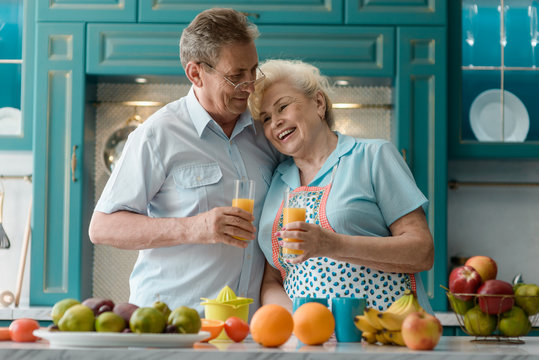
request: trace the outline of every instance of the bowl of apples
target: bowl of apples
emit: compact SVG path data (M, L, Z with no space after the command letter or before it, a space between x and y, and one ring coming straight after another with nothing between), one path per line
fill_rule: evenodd
M480 255L469 258L464 265L454 268L451 272L449 278L449 288L447 292L448 299L452 309L455 313L461 329L467 334L476 338L472 341L491 342L502 342L516 344L525 343L520 337L527 335L532 329L532 324L537 324L539 315L539 286L532 283L519 283L514 285L508 282L497 279L497 264L492 258Z

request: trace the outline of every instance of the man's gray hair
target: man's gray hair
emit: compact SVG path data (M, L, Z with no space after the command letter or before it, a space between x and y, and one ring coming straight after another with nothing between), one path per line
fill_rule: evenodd
M189 61L208 63L213 66L218 63L220 54L222 47L228 45L236 43L248 43L253 41L259 36L259 32L255 24L249 22L245 15L235 10L226 8L213 8L204 11L197 15L193 21L183 31L180 40L180 59L184 69Z

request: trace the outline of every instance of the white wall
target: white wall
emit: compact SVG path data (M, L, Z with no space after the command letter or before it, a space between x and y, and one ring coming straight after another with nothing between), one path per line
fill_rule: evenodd
M18 271L20 260L22 243L27 217L29 204L32 192L32 184L27 181L21 180L0 180L3 182L5 193L2 225L9 238L11 245L10 249L0 249L0 293L6 290L15 293ZM0 175L31 175L33 166L33 158L31 152L0 152ZM21 297L19 306L27 306L29 302L29 277L30 249L29 247L24 276Z
M498 264L498 280L511 281L516 274L522 273L524 282L539 283L539 266L537 262L539 255L539 186L527 187L501 186L492 187L482 186L464 186L454 190L448 189L448 255L466 257L477 255L486 255L492 257ZM528 182L539 183L539 161L453 161L449 165L448 173L450 179L461 181L510 182Z

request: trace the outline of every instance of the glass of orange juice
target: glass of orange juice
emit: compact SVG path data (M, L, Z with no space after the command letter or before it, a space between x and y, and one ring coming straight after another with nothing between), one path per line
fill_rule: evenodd
M255 188L255 181L244 178L240 179L234 181L234 190L232 202L232 206L240 208L248 212L253 213L254 206ZM236 236L235 238L242 240L247 240Z
M306 221L306 210L303 199L305 195L303 191L295 192L288 188L287 188L285 192L284 202L283 207L283 227L288 224L293 222L300 221ZM303 253L302 250L289 249L283 246L282 250L283 254L292 255L287 257L294 257ZM288 242L301 242L301 240L292 238L283 238L283 241Z

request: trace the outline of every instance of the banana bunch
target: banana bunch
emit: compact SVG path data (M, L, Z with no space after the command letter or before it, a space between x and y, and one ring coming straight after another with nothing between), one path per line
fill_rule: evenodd
M402 297L393 303L389 308L382 312L372 308L365 308L364 315L359 315L354 318L355 325L362 333L362 338L369 344L379 343L384 344L392 344L401 346L405 346L401 333L401 327L404 320L409 313L420 311L424 311L418 302L415 296L410 290L406 290Z

